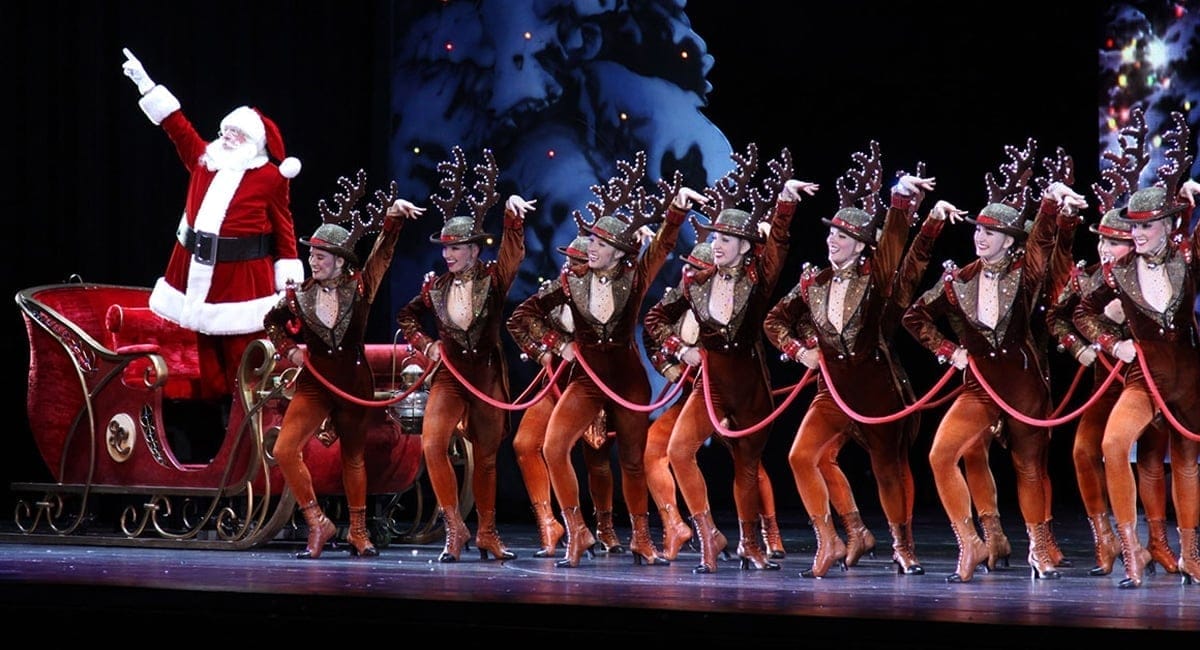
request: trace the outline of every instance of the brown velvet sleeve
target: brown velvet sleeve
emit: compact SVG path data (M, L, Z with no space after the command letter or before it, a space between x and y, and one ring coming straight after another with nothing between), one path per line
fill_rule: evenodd
M1117 292L1105 282L1098 282L1096 288L1083 295L1072 315L1073 322L1077 330L1089 341L1098 343L1105 352L1111 354L1113 345L1118 341L1106 324L1107 319L1103 313L1105 306L1118 296ZM1099 272L1104 273L1102 268Z
M1047 307L1047 325L1053 341L1059 348L1073 357L1077 357L1080 351L1088 345L1088 341L1078 334L1072 319L1074 312L1080 301L1080 294L1074 290L1072 283L1064 281L1064 286L1055 298Z
M524 221L514 213L506 210L504 221L504 228L500 246L497 257L497 270L505 295L511 286L525 256L525 242Z
M376 238L362 271L364 291L364 297L369 304L373 303L377 291L391 264L399 234L403 228L400 218L385 218L383 229Z
M649 309L643 321L643 340L648 354L662 346L669 337L678 335L679 324L689 306L688 300L680 293L681 289L670 290L656 303Z
M423 295L419 292L412 300L399 311L396 319L398 328L406 341L419 351L424 352L426 347L435 339L425 332L422 326L422 322L426 314L432 311L425 305Z
M761 289L765 295L772 295L790 249L790 225L797 206L797 201L777 201L771 223L771 229L761 257L764 285Z
M908 236L910 212L891 206L886 212L880 237L872 255L872 272L874 285L879 288L885 297L889 297L894 290L893 278L899 267Z
M936 242L945 225L945 221L927 216L904 256L897 277L896 285L893 290L892 301L903 310L910 306L928 268Z
M948 307L948 301L945 296L943 286L940 279L938 283L924 294L906 310L902 318L902 323L907 331L924 347L936 356L949 347L947 344L948 340L938 327L936 321L945 311Z
M1036 303L1043 299L1043 290L1047 281L1047 273L1051 251L1055 242L1057 227L1057 206L1052 200L1042 200L1025 249L1024 273L1021 279L1031 302L1029 306L1031 313L1036 310Z
M812 325L808 306L801 293L801 286L797 285L770 309L764 319L763 329L767 340L780 351L784 351L795 342L803 344L816 338L816 331Z
M686 212L675 207L672 201L663 224L658 230L647 248L637 261L637 266L643 285L638 300L644 298L645 293L675 247L680 227L683 222Z
M567 302L568 297L560 288L556 286L536 293L518 304L506 322L506 327L517 345L530 359L537 360L543 352L552 351L552 342L570 340L569 335L556 327L550 315L554 308Z

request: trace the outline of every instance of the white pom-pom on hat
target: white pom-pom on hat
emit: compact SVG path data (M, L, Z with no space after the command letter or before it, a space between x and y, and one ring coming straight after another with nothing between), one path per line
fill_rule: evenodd
M286 156L284 143L280 130L274 121L261 113L258 109L254 109L261 120L264 128L266 149L271 158L279 161L278 166L281 175L290 179L298 175L301 170L301 163L296 157Z
M295 178L300 172L302 167L301 162L297 158L289 156L280 161L278 166L280 174L288 179Z

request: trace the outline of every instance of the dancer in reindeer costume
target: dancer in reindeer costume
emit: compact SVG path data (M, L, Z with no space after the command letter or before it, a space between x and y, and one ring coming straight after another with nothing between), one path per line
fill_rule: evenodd
M405 339L432 361L452 365L474 389L501 403L508 400L507 366L500 338L506 296L524 256L524 218L536 203L516 195L509 196L505 206L502 237L496 261L483 261L480 257L481 247L495 242L495 237L481 229L489 209L500 199L494 188L500 171L490 150L483 150L484 162L475 165L474 195L466 185L469 168L461 147L452 149L452 159L438 164L444 194L430 199L443 215L444 225L429 241L442 247L447 273L427 274L421 290L397 315L398 326ZM433 375L422 428L422 447L427 470L445 525L445 547L438 559L442 562L457 562L470 534L459 509L457 479L450 456L451 438L461 426L467 440L473 444L474 463L472 481L478 521L475 543L482 558L510 559L516 557L503 543L496 529L497 454L507 431L507 412L479 398L444 366ZM464 201L468 209L465 214L457 212ZM424 329L432 321L435 332Z

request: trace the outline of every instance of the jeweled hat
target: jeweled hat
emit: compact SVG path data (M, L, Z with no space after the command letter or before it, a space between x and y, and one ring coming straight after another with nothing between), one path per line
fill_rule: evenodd
M715 264L714 258L711 246L708 242L701 242L696 244L685 259L686 263L699 270L705 270L713 268Z
M765 242L765 238L757 227L757 221L750 212L737 208L726 208L721 211L715 220L706 226L701 226L701 230L706 231L705 235L715 231L757 243Z
M586 261L588 258L587 250L590 243L589 237L585 235L579 235L569 244L565 246L558 246L557 251L572 260L581 261Z
M1184 203L1172 200L1166 187L1154 186L1138 190L1132 194L1127 206L1121 212L1121 218L1132 223L1146 223L1170 217L1180 212L1188 206Z
M846 207L838 210L832 219L822 218L822 222L828 226L841 230L854 239L873 247L876 243L876 226L873 217L862 209L851 207Z
M1025 226L1024 219L1020 211L1009 205L1001 203L990 203L982 209L976 218L964 218L967 222L1010 235L1019 240L1023 240L1028 234Z
M636 236L636 228L630 228L631 223L614 216L602 216L593 224L585 228L593 236L598 237L614 247L627 253L637 253L640 249Z
M473 217L459 216L445 220L444 225L439 234L430 237L430 242L448 245L474 243L492 245L495 240L494 235L477 230L477 221Z
M353 244L350 240L350 232L338 225L330 223L325 223L318 227L311 237L307 239L299 238L299 243L315 248L326 251L344 258L355 265L359 264L357 256L352 248Z
M1132 241L1133 238L1131 232L1132 226L1132 222L1121 218L1121 208L1114 208L1106 212L1101 218L1098 224L1094 224L1088 228L1090 231L1105 238L1124 241Z

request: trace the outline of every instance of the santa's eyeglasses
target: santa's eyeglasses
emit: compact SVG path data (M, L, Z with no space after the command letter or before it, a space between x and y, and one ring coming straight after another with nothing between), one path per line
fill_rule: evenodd
M218 132L218 137L222 139L227 139L239 143L244 143L250 138L245 132L238 128L234 127L223 127Z

